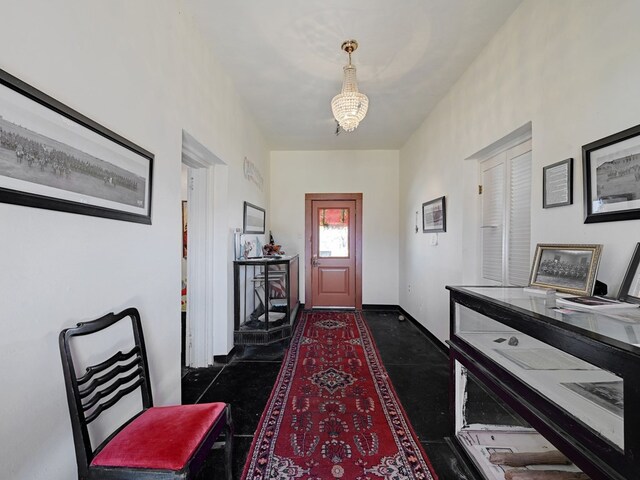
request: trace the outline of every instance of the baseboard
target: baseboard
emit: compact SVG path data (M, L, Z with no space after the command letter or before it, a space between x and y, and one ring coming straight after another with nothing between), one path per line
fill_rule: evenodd
M362 306L362 310L375 311L382 311L397 310L399 309L398 305L382 304L363 304Z
M449 347L438 339L434 334L401 307L399 305L397 308L404 317L417 327L419 331L427 337L435 344L448 356L449 354Z
M236 346L234 345L227 355L214 355L213 359L214 363L219 364L226 364L230 362L232 358L235 354Z

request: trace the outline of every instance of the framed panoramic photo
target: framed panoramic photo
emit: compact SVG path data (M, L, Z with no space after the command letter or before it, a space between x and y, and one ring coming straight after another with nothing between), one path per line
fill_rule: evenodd
M573 204L573 157L553 164L543 167L543 208L551 208Z
M582 147L584 179L584 195L585 223L603 222L640 219L640 125L626 130L591 143Z
M446 208L445 197L443 196L422 204L423 232L428 233L446 232Z
M617 299L624 302L640 304L640 243L637 243L629 265L621 286L619 292Z
M602 250L602 245L537 244L536 250L530 276L529 286L555 289L560 292L584 296L591 296L595 283Z
M145 150L0 69L0 202L128 221L147 224L151 224L151 196L153 155Z
M265 218L266 214L264 209L245 201L244 204L243 227L243 233L248 234L261 234L265 233Z

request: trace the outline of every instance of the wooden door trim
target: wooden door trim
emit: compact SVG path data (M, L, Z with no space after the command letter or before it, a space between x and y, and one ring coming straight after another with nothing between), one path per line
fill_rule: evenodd
M312 254L311 250L312 220L312 202L315 200L350 200L355 201L356 214L355 225L356 230L355 243L355 309L362 310L362 201L363 197L362 193L307 193L305 196L305 257L304 261L305 269L305 308L312 308L311 269L311 260Z

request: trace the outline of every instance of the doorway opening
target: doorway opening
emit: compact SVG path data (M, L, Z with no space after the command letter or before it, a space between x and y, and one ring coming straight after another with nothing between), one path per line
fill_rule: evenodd
M228 189L228 168L226 164L188 133L183 131L182 163L186 173L186 214L188 225L185 262L186 280L185 332L183 338L186 367L202 367L214 364L214 356L228 355L233 343L233 329L228 319L229 303L228 289L230 270L230 245L227 215Z
M323 194L305 194L305 254L306 258L305 273L305 308L339 308L362 309L362 193L323 193Z

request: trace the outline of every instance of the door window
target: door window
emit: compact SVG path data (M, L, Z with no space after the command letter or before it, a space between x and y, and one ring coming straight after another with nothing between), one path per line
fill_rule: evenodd
M322 208L318 210L319 225L318 240L319 257L328 258L344 258L349 257L349 209L345 208Z

